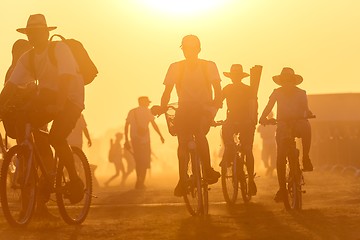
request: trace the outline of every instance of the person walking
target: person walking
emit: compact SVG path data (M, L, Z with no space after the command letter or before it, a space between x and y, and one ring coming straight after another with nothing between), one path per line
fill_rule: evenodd
M164 143L164 139L159 129L149 108L150 101L147 96L142 96L138 98L138 102L139 106L135 108L130 110L127 116L125 126L125 145L127 149L130 144L129 138L131 141L131 145L133 150L135 162L135 167L137 179L135 185L135 189L145 189L145 184L146 172L150 167L151 153L149 124L149 122L160 137L161 142ZM130 126L130 132L128 131Z

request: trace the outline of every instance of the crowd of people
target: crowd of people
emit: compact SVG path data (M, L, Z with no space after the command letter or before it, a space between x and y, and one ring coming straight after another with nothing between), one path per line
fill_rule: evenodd
M194 35L186 35L181 42L181 49L185 59L171 64L163 82L165 88L162 95L160 108L155 112L149 110L150 101L147 96L138 97L139 106L129 111L125 123L124 133L117 132L114 139L110 139L108 160L115 166L115 174L105 182L105 187L121 174L121 184L125 184L127 177L135 169L137 179L135 189L145 189L146 172L150 167L151 154L149 124L151 124L163 144L165 140L155 121L154 114L159 115L166 111L174 88L178 97L178 106L174 120L176 136L178 140L179 180L174 190L174 195L180 197L185 194L186 169L189 157L188 142L194 135L202 163L205 179L210 184L215 184L221 176L211 165L210 154L207 134L219 108L226 102L226 119L222 127L222 136L224 144L224 151L221 164L232 162L235 151L233 135L238 132L242 151L246 155L249 178L249 193L253 196L257 194L255 181L253 147L254 136L258 122L258 109L257 94L260 78L255 82L251 71L247 74L241 64L233 64L228 72L224 72L224 76L232 80L222 89L220 75L215 62L198 58L202 48L199 38ZM47 124L52 121L49 131L49 139L60 159L64 161L71 180L71 202L75 203L81 200L84 185L75 171L73 156L69 144L82 148L82 135L86 136L88 148L93 144L82 112L84 108L84 81L78 70L78 66L68 46L60 41L55 46L56 65L51 64L48 53L50 44L49 33L57 27L47 27L45 17L41 14L30 15L26 27L17 29L17 31L26 35L28 40L17 41L13 48L13 61L6 76L6 83L0 95L0 105L3 110L14 95L18 94L18 89L27 89L23 99L26 109L22 115L3 115L5 128L20 144L25 141L24 134L28 122L36 127L47 129ZM276 118L280 120L293 119L297 120L295 126L297 136L302 138L303 153L302 158L303 171L313 171L309 155L311 140L311 130L306 116L311 114L307 102L307 92L297 87L304 79L288 67L284 67L279 75L273 76L273 81L280 86L273 91L265 108L260 117L260 124L265 124L275 104L277 104ZM258 127L258 131L263 139L263 161L270 174L276 167L279 183L279 190L275 198L280 202L285 190L286 145L283 140L289 137L290 128L286 123L279 121L276 131L270 127ZM48 154L50 146L37 135L35 141L39 143L42 155L46 156L50 163L48 167L52 168L53 156ZM241 81L250 76L250 86ZM273 151L277 144L277 153ZM125 168L123 158L127 162ZM36 91L32 89L36 84Z

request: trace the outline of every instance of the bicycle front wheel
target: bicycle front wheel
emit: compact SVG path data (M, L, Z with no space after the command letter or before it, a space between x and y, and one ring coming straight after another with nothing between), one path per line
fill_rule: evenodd
M69 193L68 188L70 180L69 175L65 167L61 161L59 161L56 178L56 195L57 203L59 210L60 214L65 222L69 224L81 224L86 218L90 209L92 194L92 180L91 176L90 167L87 158L80 148L72 147L73 157L74 155L75 167L78 175L81 179L84 184L84 197L79 203L73 204L69 201Z
M4 216L10 225L17 227L21 227L27 225L30 221L34 211L36 200L36 178L34 168L33 159L27 159L25 153L25 148L17 145L9 149L5 156L1 169L0 190L1 203Z
M222 190L224 198L226 202L227 203L231 205L235 203L237 199L238 193L239 183L237 173L237 159L234 160L234 161L230 163L226 163L224 162L221 167L221 176Z
M287 195L284 200L284 204L286 209L301 210L302 208L302 192L301 177L300 172L296 173L290 172L289 173L287 177ZM298 171L302 171L299 168Z

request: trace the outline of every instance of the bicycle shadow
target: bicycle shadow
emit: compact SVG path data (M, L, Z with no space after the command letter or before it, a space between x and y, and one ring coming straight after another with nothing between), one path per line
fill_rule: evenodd
M230 218L234 220L237 225L237 229L239 229L241 233L240 238L253 239L275 239L277 240L282 239L301 240L308 239L308 234L300 232L295 229L290 228L286 221L278 216L275 215L273 209L269 209L262 204L250 202L246 204L239 204L232 206L228 206L227 209ZM280 215L287 215L285 208ZM240 233L235 233L239 235Z
M312 233L322 239L332 240L343 239L353 239L360 240L360 224L357 222L355 222L350 218L345 215L338 215L334 217L329 216L325 216L320 210L312 209L305 209L307 210L295 211L291 211L290 214L292 216L293 220Z
M222 239L221 236L227 232L227 228L223 227L219 224L217 224L215 218L220 217L218 216L207 215L209 216L192 216L185 219L181 222L179 230L178 229L176 240L200 240L204 239L209 240L215 240Z

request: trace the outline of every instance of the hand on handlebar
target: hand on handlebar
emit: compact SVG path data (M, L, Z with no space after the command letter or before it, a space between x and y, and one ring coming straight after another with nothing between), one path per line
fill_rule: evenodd
M155 106L152 106L150 110L151 110L151 112L153 115L158 117L167 111L167 109L165 109L162 107L158 105L153 105Z

